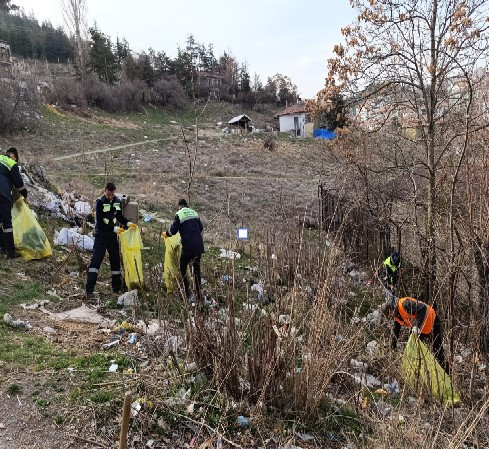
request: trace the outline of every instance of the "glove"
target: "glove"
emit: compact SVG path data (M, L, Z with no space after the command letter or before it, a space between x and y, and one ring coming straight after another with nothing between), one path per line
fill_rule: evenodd
M121 230L122 229L118 226L114 226L113 232L117 234L119 234Z
M417 326L413 326L411 331L414 335L419 336L421 332L419 328Z
M128 222L127 225L127 227L131 229L135 229L137 228L137 224L130 222Z
M162 236L162 237L166 239L167 238L168 238L167 232L165 231L161 234Z

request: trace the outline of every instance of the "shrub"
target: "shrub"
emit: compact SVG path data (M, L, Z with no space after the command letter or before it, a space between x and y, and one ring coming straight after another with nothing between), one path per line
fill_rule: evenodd
M187 102L187 96L183 87L176 78L165 78L158 81L153 88L155 97L156 103L162 106L167 107L182 108Z
M36 126L40 120L40 115L38 114L39 96L36 86L33 80L7 79L0 79L0 134L4 134L31 127Z
M52 90L48 96L49 103L59 104L62 106L67 106L74 105L78 107L86 107L86 100L84 91L80 82L73 78L62 78L54 80Z
M83 89L87 101L89 105L95 106L108 112L117 112L117 103L113 97L111 87L99 80L97 76L92 74L83 82Z

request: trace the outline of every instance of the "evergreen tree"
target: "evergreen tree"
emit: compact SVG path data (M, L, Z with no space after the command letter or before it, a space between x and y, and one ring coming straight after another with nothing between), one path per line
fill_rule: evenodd
M102 33L95 24L95 26L89 29L91 39L90 44L90 66L92 71L98 75L100 79L104 81L108 84L113 84L117 79L117 58L112 49L112 45L109 37Z
M17 5L11 4L11 0L0 0L0 12L7 12L13 11L19 9L19 8Z
M139 76L141 80L145 81L148 86L151 87L154 85L155 79L155 72L151 62L150 56L144 53L139 56L138 64L139 68Z

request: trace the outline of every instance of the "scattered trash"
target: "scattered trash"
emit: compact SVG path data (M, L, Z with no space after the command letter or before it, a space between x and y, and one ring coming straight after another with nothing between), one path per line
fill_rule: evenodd
M111 341L102 345L103 348L110 348L120 344L120 335L116 335Z
M352 367L354 369L366 370L368 367L368 365L364 362L359 361L355 359L351 359L350 362L350 367Z
M109 372L116 372L118 368L118 365L114 363L113 362L109 368Z
M146 446L146 447L150 447L150 448L154 446L155 441L152 439L151 439L147 441Z
M392 407L386 404L383 400L379 400L376 404L377 410L379 414L385 417L391 414L392 411Z
M134 418L136 417L141 409L141 405L139 401L135 400L131 405L131 417Z
M130 332L135 330L135 326L133 324L126 322L128 321L124 321L118 325L114 327L113 331L117 333L121 334L125 332Z
M370 374L364 374L358 373L353 375L354 379L357 384L363 385L369 388L377 388L381 386L381 381L372 375Z
M277 256L274 254L272 254L271 257L272 260L277 260Z
M137 303L138 299L138 294L137 290L132 290L130 291L125 293L119 297L117 301L117 305L121 307L131 307L133 306Z
M299 433L295 434L303 441L310 441L315 439L315 437L313 435L305 433L306 434Z
M253 291L257 291L258 293L258 301L260 301L263 299L263 295L264 291L262 283L260 282L261 283L251 285L251 290Z
M28 321L16 320L15 321L11 315L9 315L11 314L5 313L4 318L3 318L6 323L13 327L23 329L29 329L32 327L29 323Z
M248 425L248 419L245 417L241 415L237 417L237 422L242 428L246 428Z
M329 432L331 433L326 433L325 438L330 441L339 443L343 443L346 442L345 438L342 436L335 433Z
M77 201L76 203L75 201L73 208L75 213L81 217L85 218L86 217L91 214L92 214L92 209L91 205L87 202L83 201Z
M375 393L376 394L381 396L385 396L389 395L389 391L388 391L384 389L380 388L376 390Z
M52 319L56 321L64 321L85 322L102 325L110 325L111 321L101 315L94 309L87 306L83 304L83 305L75 309L70 310L65 312L55 313L51 312L44 308L40 309L45 313Z
M157 321L153 321L155 322L151 322L148 324L146 334L150 336L155 335L159 329L160 327Z
M230 275L225 275L221 276L221 282L225 283L229 283L233 281L233 277Z
M128 338L129 345L130 344L135 344L137 339L137 334L135 333L131 333Z
M400 392L399 385L397 379L392 379L394 380L390 383L385 383L383 387L389 392L394 394L395 392L396 394Z
M366 352L371 356L375 354L379 349L379 344L374 340L373 340L369 342L366 347Z
M228 250L221 248L220 251L220 258L240 259L241 258L241 254L240 253L229 250Z
M46 305L50 303L50 301L48 300L43 300L27 305L26 303L20 304L20 308L21 307L25 310L33 310L44 307Z
M75 279L79 277L79 273L77 272L70 272L68 275L70 278Z
M146 214L148 215L144 216L143 221L146 223L150 222L155 218L154 215L150 214Z
M68 228L62 228L59 232L55 231L54 242L55 245L64 246L70 247L75 246L80 250L85 251L93 251L94 239L87 235L83 235L77 232L77 228L70 229Z
M289 315L280 315L278 320L280 324L284 324L287 325L291 323L291 316Z
M186 371L188 372L192 372L197 371L198 367L196 363L194 362L192 362L186 365Z
M0 430L6 429L5 428L5 427L4 423L0 422Z

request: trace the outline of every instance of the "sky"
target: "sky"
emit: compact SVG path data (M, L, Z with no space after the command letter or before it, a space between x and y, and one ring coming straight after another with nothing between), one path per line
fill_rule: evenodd
M100 30L115 40L116 36L127 39L132 50L138 52L152 48L175 57L178 43L182 45L191 32L198 42L214 45L216 57L225 51L232 53L240 63L247 62L252 79L256 72L265 83L267 77L279 73L290 76L296 85L302 98L312 98L323 87L327 66L327 58L331 57L333 45L342 41L340 29L354 20L354 13L347 0L248 0L244 2L233 2L221 0L122 0L87 0L89 27L96 22ZM47 19L55 26L64 24L59 0L14 0L11 2L25 9L26 14L32 12L40 22Z

